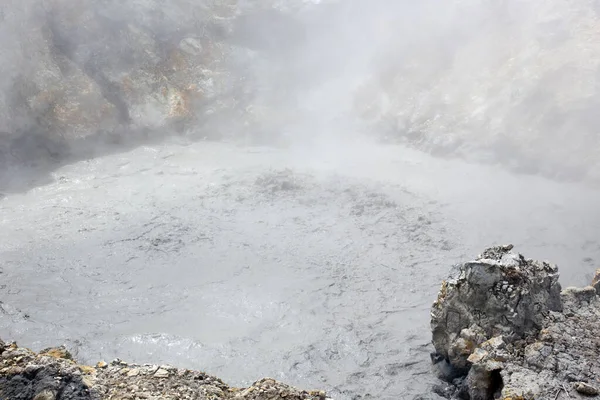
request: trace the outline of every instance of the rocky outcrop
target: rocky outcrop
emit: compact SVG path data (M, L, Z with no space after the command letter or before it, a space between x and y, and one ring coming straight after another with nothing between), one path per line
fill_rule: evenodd
M11 165L37 164L74 155L80 158L93 156L116 146L133 145L184 132L193 138L233 136L256 119L253 106L257 91L255 66L267 50L257 47L264 40L249 27L259 27L279 39L277 50L283 42L292 49L293 44L287 31L294 28L294 20L272 0L248 3L235 0L201 1L179 0L166 3L158 0L126 2L115 0L85 0L74 2L67 0L7 0L0 3L0 55L0 171Z
M219 379L202 372L176 368L165 365L138 365L116 360L110 363L100 362L95 366L78 365L64 347L46 349L38 353L19 347L14 343L6 344L0 340L0 398L19 400L136 400L140 399L157 400L218 400L223 399L256 400L327 400L326 394L321 391L303 391L268 378L257 381L252 386L242 389L230 387Z
M501 246L487 250L475 260L460 265L454 277L443 283L438 298L432 307L431 324L435 353L431 355L438 375L450 384L437 386L436 390L445 397L477 400L498 399L554 399L597 395L600 387L600 342L596 336L600 325L600 298L595 287L561 289L558 279L558 268L554 265L529 259L512 251L512 246ZM594 281L597 288L599 270Z
M0 127L12 139L11 154L14 162L36 159L17 140L37 136L37 142L43 147L42 139L56 147L99 135L121 136L127 132L134 136L136 132L172 128L175 123L192 119L196 112L207 111L199 104L215 104L221 95L232 90L223 65L227 50L221 43L226 35L217 28L230 26L236 10L231 2L190 2L165 6L151 0L127 4L116 1L80 1L75 3L61 0L4 1L1 7L4 55L0 67L4 89L0 98ZM4 45L14 35L15 46Z

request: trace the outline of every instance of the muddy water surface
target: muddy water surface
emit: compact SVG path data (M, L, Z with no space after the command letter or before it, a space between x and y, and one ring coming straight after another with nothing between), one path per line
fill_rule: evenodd
M523 253L559 263L563 284L585 284L599 261L600 193L580 185L555 183L541 178L512 175L493 168L437 159L398 147L352 143L291 149L253 148L222 144L199 143L190 145L172 144L148 147L66 166L54 173L55 182L0 199L0 313L0 336L37 349L65 342L84 363L119 357L128 361L166 363L208 371L241 386L266 375L300 386L327 389L335 399L374 398L378 399L431 398L429 362L429 309L442 279L447 276L453 264L478 254L486 245L511 242Z

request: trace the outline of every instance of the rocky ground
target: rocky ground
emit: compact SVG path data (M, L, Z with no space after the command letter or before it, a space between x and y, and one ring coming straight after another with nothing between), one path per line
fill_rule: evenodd
M531 260L511 251L513 246L503 246L486 250L477 260L462 264L453 278L443 283L439 296L432 309L433 342L436 349L432 359L440 377L452 383L436 387L437 392L449 398L483 400L496 398L509 399L565 399L600 395L600 342L597 336L600 320L600 269L590 287L560 290L557 267L548 263Z
M120 360L114 360L109 364L103 361L94 366L79 365L73 359L70 353L63 347L45 349L38 353L18 346L14 343L6 343L0 340L0 399L5 400L172 400L213 400L222 399L271 400L275 399L298 400L326 400L326 394L322 391L303 391L268 378L257 381L251 386L243 389L230 387L218 378L206 374L202 372L176 368L165 365L143 365L129 364Z

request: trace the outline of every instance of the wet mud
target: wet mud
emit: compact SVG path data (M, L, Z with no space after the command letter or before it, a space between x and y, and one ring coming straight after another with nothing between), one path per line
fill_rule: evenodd
M487 245L511 241L532 256L551 259L560 265L563 285L586 283L595 269L600 247L596 240L600 217L596 211L600 193L582 185L558 183L541 178L516 176L498 169L433 158L398 146L384 146L348 141L342 146L282 149L237 146L222 143L160 144L67 165L52 172L52 181L22 193L8 193L0 202L0 307L0 336L36 350L63 342L83 364L118 357L132 362L166 364L207 371L237 386L246 386L266 375L297 386L323 388L335 399L437 398L431 391L429 308L450 268Z

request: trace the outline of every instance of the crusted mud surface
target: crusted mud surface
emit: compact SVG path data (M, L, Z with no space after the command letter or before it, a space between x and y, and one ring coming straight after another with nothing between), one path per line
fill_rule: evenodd
M79 365L73 359L70 353L63 347L45 349L38 353L18 346L14 343L7 344L0 340L0 399L5 400L161 400L214 400L229 399L252 400L284 399L289 400L326 400L326 394L322 391L303 391L269 378L261 379L249 387L244 389L230 387L221 380L203 372L180 369L166 365L144 365L130 364L117 359L109 364L101 361L94 366Z
M432 309L432 321L433 341L436 351L432 356L438 375L452 384L436 386L436 391L449 398L476 399L563 399L598 395L600 386L600 341L597 336L600 325L600 299L598 290L600 274L598 270L591 286L583 288L567 288L561 292L558 282L558 268L548 263L527 259L512 251L512 246L502 246L486 250L476 261L461 264L455 277L443 283L439 296Z

